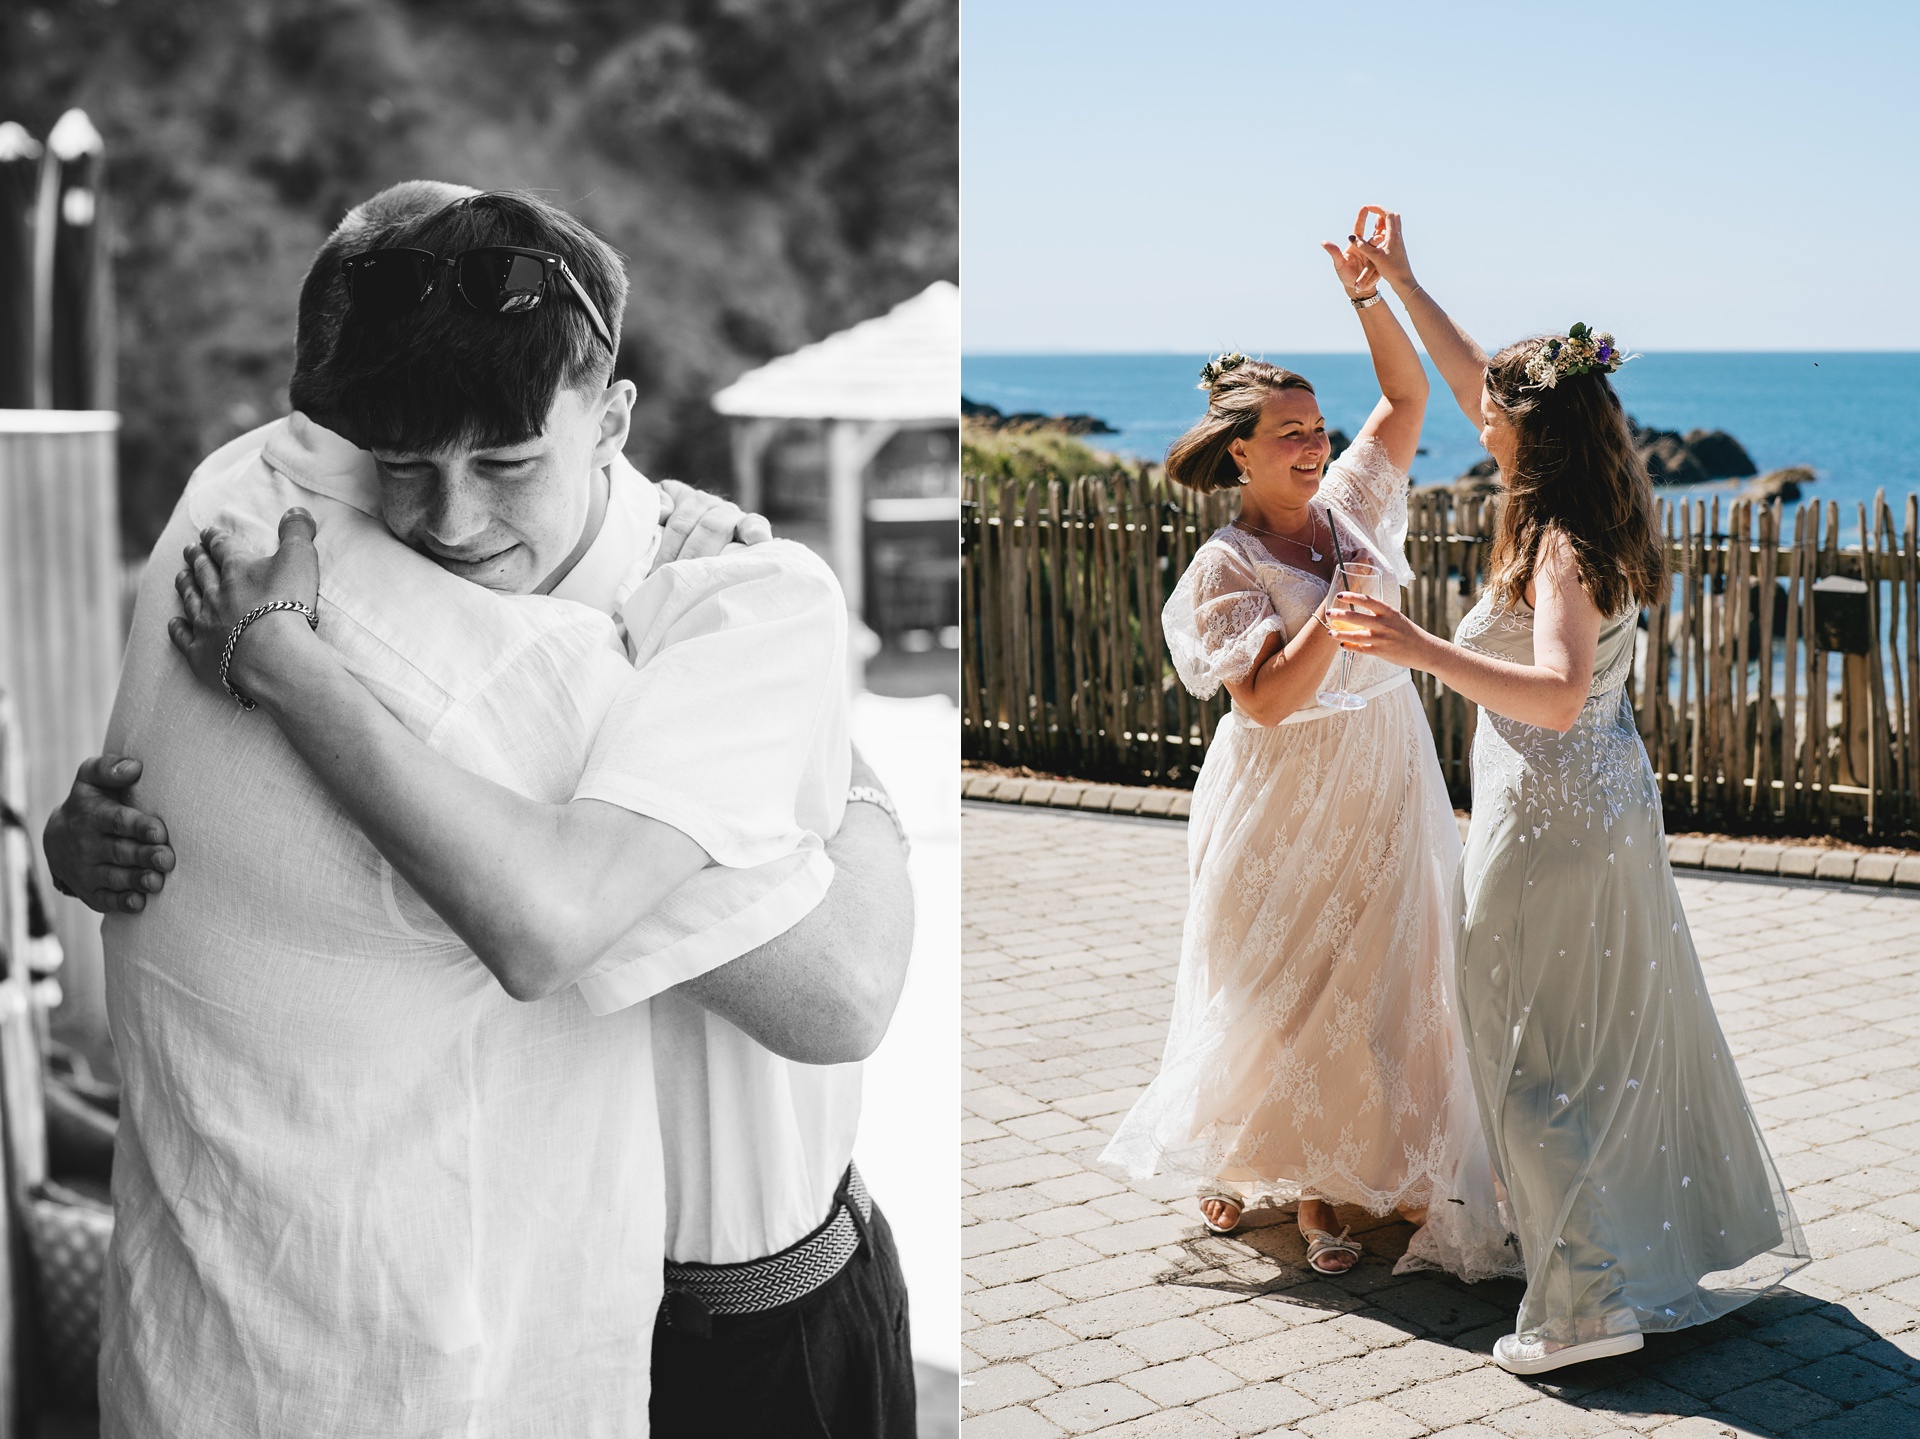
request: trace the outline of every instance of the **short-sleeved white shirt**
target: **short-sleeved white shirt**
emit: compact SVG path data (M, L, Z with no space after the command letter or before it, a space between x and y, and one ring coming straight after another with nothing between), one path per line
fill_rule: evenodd
M717 863L700 877L710 889L676 891L676 903L711 905L718 912L684 920L709 935L723 930L726 913L751 914L781 892L769 877L839 828L850 772L845 599L829 568L806 548L782 540L729 550L711 559L675 562L647 575L656 500L631 471L615 470L602 533L554 593L617 616L637 670L603 722L575 796L609 802L671 822L700 841ZM777 1057L727 1021L669 992L651 1003L667 1182L667 1253L680 1262L731 1263L775 1253L802 1238L828 1216L837 1183L850 1160L860 1111L860 1065L809 1066ZM620 971L610 962L581 984L597 1011L621 1003ZM642 936L641 985L673 940L649 926ZM689 807L681 775L699 775L703 802Z
M649 974L638 951L621 965L628 1007L596 1016L577 988L532 1005L513 1001L403 884L267 720L197 683L166 640L174 556L199 527L221 517L268 545L279 513L300 503L319 520L321 636L413 734L464 767L548 803L571 798L595 736L635 676L608 616L556 598L497 596L442 571L385 532L366 457L297 414L225 446L192 479L142 583L108 745L147 762L132 801L166 819L181 865L145 914L105 920L109 1018L125 1082L101 1363L103 1434L151 1439L191 1435L644 1436L651 1327L660 1296L664 1198L650 1006L636 1002L733 955L692 942Z

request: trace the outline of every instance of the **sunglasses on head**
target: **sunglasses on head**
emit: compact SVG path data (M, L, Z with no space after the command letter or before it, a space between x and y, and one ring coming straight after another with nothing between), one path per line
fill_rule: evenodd
M388 248L369 251L341 260L351 304L359 311L394 318L421 304L438 286L442 269L452 269L457 293L472 308L484 314L522 314L539 308L555 275L562 279L591 321L597 335L615 355L618 349L600 310L562 257L548 251L492 244L441 257L417 248Z

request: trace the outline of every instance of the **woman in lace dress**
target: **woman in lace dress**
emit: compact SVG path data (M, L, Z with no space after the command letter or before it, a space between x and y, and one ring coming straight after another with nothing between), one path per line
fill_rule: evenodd
M1225 685L1234 705L1217 729L1196 786L1189 828L1191 892L1172 1022L1159 1075L1117 1130L1102 1159L1135 1177L1172 1173L1195 1183L1208 1227L1224 1233L1254 1199L1295 1200L1313 1267L1334 1274L1354 1264L1361 1249L1334 1221L1334 1203L1428 1219L1409 1249L1409 1268L1432 1263L1476 1279L1510 1266L1452 1005L1452 905L1460 841L1422 708L1405 669L1371 658L1353 664L1349 685L1369 700L1361 710L1337 712L1315 704L1338 652L1321 618L1336 561L1364 560L1405 581L1406 491L1428 389L1423 367L1357 250L1329 248L1365 331L1383 396L1349 450L1329 468L1327 432L1311 385L1298 374L1233 355L1203 371L1208 413L1168 453L1168 477L1202 491L1240 484L1240 518L1205 541L1165 609L1164 631L1182 682L1204 699Z
M1485 592L1448 645L1379 605L1354 601L1369 623L1350 643L1354 652L1426 670L1481 706L1473 753L1473 816L1465 852L1459 986L1475 1085L1529 1277L1514 1333L1497 1341L1495 1359L1512 1372L1535 1373L1641 1347L1643 1334L1705 1322L1738 1306L1807 1261L1805 1245L1713 1011L1666 856L1659 791L1624 692L1640 608L1656 601L1667 581L1647 473L1632 451L1621 407L1605 375L1621 363L1610 336L1585 330L1520 341L1488 359L1415 282L1399 245L1399 217L1391 215L1375 261L1405 303L1430 354L1498 464L1506 489Z

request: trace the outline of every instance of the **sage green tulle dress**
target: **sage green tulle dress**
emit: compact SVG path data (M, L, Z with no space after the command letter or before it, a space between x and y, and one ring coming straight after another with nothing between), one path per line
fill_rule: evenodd
M1600 637L1591 694L1575 725L1564 735L1481 711L1473 749L1473 812L1464 858L1458 986L1472 1078L1528 1277L1516 1331L1563 1345L1636 1329L1651 1333L1705 1322L1739 1306L1808 1261L1806 1246L1715 1015L1667 859L1659 793L1624 690L1637 631L1631 613L1607 624ZM1486 597L1463 618L1455 640L1468 649L1524 664L1533 663L1533 612L1523 605L1502 609Z

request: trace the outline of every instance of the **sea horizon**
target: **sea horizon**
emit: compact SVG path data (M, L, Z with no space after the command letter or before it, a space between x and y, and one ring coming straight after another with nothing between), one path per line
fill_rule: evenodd
M1746 448L1759 474L1797 464L1811 467L1818 478L1802 492L1809 499L1839 502L1844 532L1857 532L1857 506L1883 487L1900 523L1907 493L1920 491L1920 350L1680 350L1643 352L1612 377L1626 410L1643 426L1685 433L1695 429L1726 431ZM1156 461L1205 408L1196 382L1206 351L1010 352L962 354L962 394L1005 411L1095 415L1116 432L1085 436L1089 445L1130 459ZM1354 434L1379 396L1366 351L1250 350L1246 352L1299 371L1313 382L1329 426ZM1475 432L1428 361L1431 389L1413 480L1422 485L1450 481L1485 456ZM1740 480L1660 488L1667 498L1732 496Z

